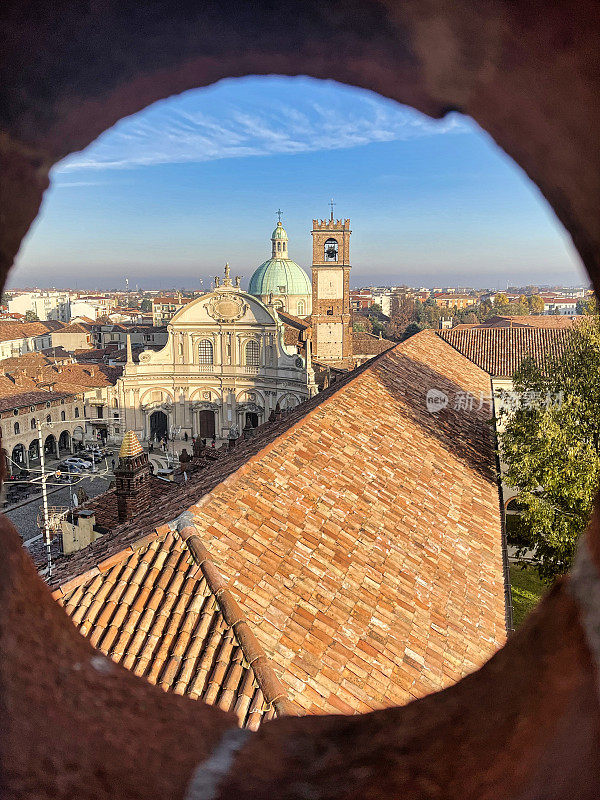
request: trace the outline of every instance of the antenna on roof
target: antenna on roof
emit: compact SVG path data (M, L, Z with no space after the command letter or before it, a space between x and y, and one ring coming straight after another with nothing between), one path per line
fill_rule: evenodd
M332 222L334 218L334 206L335 204L333 198L330 200L331 212L330 218Z

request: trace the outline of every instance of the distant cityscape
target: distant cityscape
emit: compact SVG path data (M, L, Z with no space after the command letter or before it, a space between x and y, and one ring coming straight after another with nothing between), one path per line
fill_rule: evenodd
M4 293L0 307L0 319L6 321L44 321L53 320L67 323L83 318L94 321L107 317L114 323L164 325L188 302L214 288L214 283L210 288L193 290L183 288L167 292L157 289L137 289L99 292L93 289L59 290L43 287L14 288ZM477 314L478 309L505 306L506 313L516 315L528 313L577 315L577 305L594 294L590 287L540 286L510 286L505 289L478 289L443 285L431 288L401 285L375 286L370 285L350 289L351 310L359 312L378 306L384 315L391 317L399 301L406 299L433 304L446 311L450 317L459 312L468 311Z

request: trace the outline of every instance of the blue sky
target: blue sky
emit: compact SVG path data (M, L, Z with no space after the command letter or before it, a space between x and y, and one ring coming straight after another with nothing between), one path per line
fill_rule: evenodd
M53 273L52 285L68 288L123 288L125 277L144 288L206 287L227 260L246 286L252 272L270 253L269 239L279 207L289 236L291 257L307 269L311 261L311 218L328 216L330 196L336 200L335 215L350 217L352 225L352 285L379 284L505 286L507 282L575 285L587 280L572 244L535 186L473 122L456 114L438 122L375 94L327 81L304 78L256 77L229 80L162 101L119 123L83 151L56 165L42 209L19 254L9 285L49 284L46 271Z

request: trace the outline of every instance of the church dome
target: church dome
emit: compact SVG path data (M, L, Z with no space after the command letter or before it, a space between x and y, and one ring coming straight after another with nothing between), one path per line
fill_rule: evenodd
M249 293L258 296L268 295L272 293L276 295L310 295L312 291L310 279L304 270L290 258L279 258L275 257L268 260L259 266L250 279L249 288Z
M257 268L250 279L249 288L249 293L262 298L272 294L276 296L289 295L301 295L310 297L312 292L311 280L305 271L295 262L288 257L288 236L279 219L271 237L272 256Z

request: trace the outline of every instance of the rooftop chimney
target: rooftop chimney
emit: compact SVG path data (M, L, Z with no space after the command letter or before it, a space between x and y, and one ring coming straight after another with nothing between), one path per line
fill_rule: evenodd
M118 518L120 523L132 518L138 513L147 508L150 497L150 468L147 456L133 431L127 431L123 439L119 454L119 462L115 471Z

